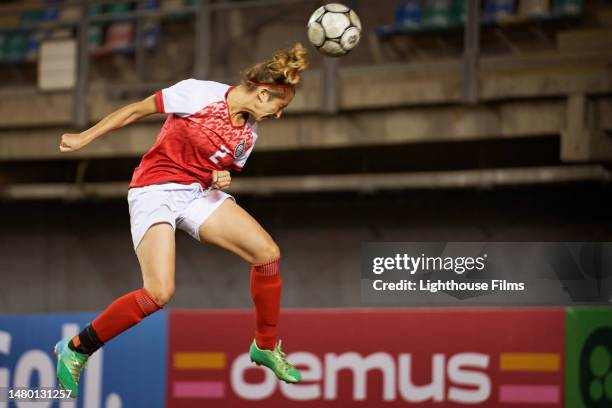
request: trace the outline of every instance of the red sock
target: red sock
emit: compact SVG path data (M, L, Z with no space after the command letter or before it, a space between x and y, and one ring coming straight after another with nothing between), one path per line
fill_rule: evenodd
M266 263L253 265L251 269L250 280L251 295L255 306L256 318L256 330L255 337L257 346L262 349L273 350L277 340L277 325L279 320L281 292L282 283L280 277L280 257Z
M131 292L117 299L106 308L91 324L97 336L102 342L106 342L112 338L140 322L145 317L161 309L156 303L145 288Z

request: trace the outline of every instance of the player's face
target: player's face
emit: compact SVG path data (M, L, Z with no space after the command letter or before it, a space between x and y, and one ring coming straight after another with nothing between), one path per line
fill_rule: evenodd
M252 113L256 121L260 122L260 121L271 118L280 118L284 109L292 100L295 93L293 89L287 89L283 98L274 96L266 89L261 89L258 93Z

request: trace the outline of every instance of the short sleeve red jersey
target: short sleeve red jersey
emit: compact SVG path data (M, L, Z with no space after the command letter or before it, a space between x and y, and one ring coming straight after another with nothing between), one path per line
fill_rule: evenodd
M234 126L231 121L226 98L232 87L217 82L188 79L156 93L156 101L159 112L169 114L153 146L143 157L140 164L134 171L129 188L169 182L184 184L199 183L206 189L211 183L213 170L241 170L252 150L257 138L257 127L255 122L250 120L243 126Z

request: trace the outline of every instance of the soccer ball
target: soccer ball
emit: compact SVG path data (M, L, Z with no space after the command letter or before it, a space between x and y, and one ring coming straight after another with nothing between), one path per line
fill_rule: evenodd
M358 16L353 10L341 4L335 3L330 3L319 8L313 13L308 22L308 36L309 40L322 54L332 57L338 57L346 54L356 47L360 40L362 26Z

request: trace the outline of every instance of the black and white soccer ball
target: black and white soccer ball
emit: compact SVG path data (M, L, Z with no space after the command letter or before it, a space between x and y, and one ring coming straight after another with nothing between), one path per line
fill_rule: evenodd
M356 13L348 7L338 3L330 3L319 8L313 13L308 22L308 36L309 40L322 54L332 57L339 57L345 55L357 46L360 40L362 27L360 20Z

